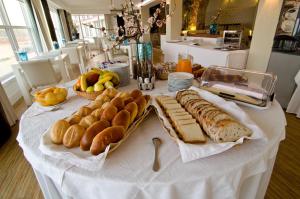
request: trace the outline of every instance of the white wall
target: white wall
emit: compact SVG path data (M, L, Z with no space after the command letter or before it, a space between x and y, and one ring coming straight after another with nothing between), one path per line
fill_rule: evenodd
M250 49L247 65L247 69L260 71L265 72L267 68L271 53L272 50L273 40L278 22L283 0L260 0L259 2L257 14L255 23L254 27L253 36L251 44Z
M167 3L171 4L170 5L170 13L172 9L173 10L174 10L174 14L170 16L167 16L166 21L166 34L167 40L172 40L179 39L180 37L182 26L182 0L167 0ZM173 9L175 8L175 10Z

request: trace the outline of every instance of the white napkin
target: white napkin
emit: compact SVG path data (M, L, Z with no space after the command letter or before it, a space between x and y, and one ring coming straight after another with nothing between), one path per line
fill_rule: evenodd
M37 116L45 112L55 111L56 110L60 109L60 106L59 105L55 106L42 106L35 102L31 107L32 107L31 110L31 112L27 114L27 117L32 117Z
M245 138L250 139L262 139L266 141L267 139L263 132L248 116L242 109L233 102L227 101L220 97L209 92L195 87L191 87L191 89L196 90L202 98L214 104L233 116L240 122L251 130L252 130L252 135L249 137L243 137L236 141L237 142L216 143L209 139L205 144L191 144L185 143L177 137L177 135L172 126L155 100L153 100L153 104L156 108L158 114L164 125L169 132L171 136L175 139L179 147L182 160L185 163L194 160L202 158L221 153L229 149L238 144L242 144Z
M109 151L110 147L108 146L105 151L97 156L92 155L89 151L82 151L79 147L73 148L66 150L65 146L61 145L56 145L51 142L50 134L49 129L42 135L42 140L41 138L39 148L42 152L42 153L52 157L55 158L64 160L76 166L84 169L93 171L101 169L105 161L107 155Z

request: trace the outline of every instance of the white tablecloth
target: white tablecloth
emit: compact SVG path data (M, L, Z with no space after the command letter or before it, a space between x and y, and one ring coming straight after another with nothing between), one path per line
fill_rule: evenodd
M166 199L187 198L263 198L268 184L277 152L279 143L285 136L285 128L286 122L284 114L279 104L275 101L272 107L268 110L260 111L244 107L243 108L262 129L269 139L268 143L257 140L248 141L223 153L206 158L197 160L184 164L181 160L178 147L164 130L156 115L153 111L136 131L118 149L108 156L103 169L99 172L93 172L77 168L65 162L43 155L38 148L41 135L53 122L70 114L88 101L76 96L70 98L68 102L63 104L63 109L52 112L48 112L35 117L27 117L32 114L30 107L21 118L19 134L17 139L24 152L25 156L33 167L45 197L50 198L68 197L75 198L112 198L116 199L131 198L162 198ZM152 165L154 152L152 141L152 137L160 137L163 143L161 146L159 156L162 168L157 172L152 172ZM148 93L167 93L166 82L158 81L154 90ZM135 88L137 84L132 84L124 89ZM75 94L69 92L71 96Z

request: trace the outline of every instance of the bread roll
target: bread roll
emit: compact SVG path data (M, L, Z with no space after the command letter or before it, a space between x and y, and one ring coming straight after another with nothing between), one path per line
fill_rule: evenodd
M136 103L135 102L131 102L127 104L124 109L127 110L130 114L130 124L134 121L137 115L138 111L138 107Z
M95 100L95 101L99 101L98 100L103 102L103 103L111 101L110 100L110 98L106 95L102 93L100 96L99 94Z
M113 105L118 108L119 111L123 109L124 107L124 100L120 97L116 97L112 99L110 103L112 105Z
M94 110L100 108L101 108L104 102L101 100L96 100L92 102L86 107L92 108L90 109Z
M81 126L77 124L70 126L66 132L63 138L63 143L67 148L71 148L79 146L80 142L81 139L85 131L84 127Z
M97 109L96 109L90 114L95 117L99 120L100 120L102 114L104 110L105 109L99 108Z
M112 126L123 126L125 129L126 130L130 124L130 112L129 112L126 110L121 110L121 111L117 113L115 117L113 118L112 122Z
M102 93L107 96L111 99L115 97L118 93L117 89L113 88L108 88Z
M76 115L78 115L82 117L84 117L88 115L92 112L92 109L88 107L84 106L80 108L76 113Z
M127 105L129 103L134 101L134 98L132 97L126 97L128 98L124 98L124 104Z
M106 107L103 112L101 116L101 120L105 120L111 122L115 115L117 114L118 110L115 106L111 105L110 105Z
M150 102L148 101L152 98L151 97L150 95L146 95L144 96L147 102Z
M70 125L67 121L63 120L57 120L52 126L50 132L51 141L55 144L62 144L63 142L63 138L67 130L70 126Z
M92 144L90 148L90 150L93 155L97 155L105 151L105 149L108 145L112 143L116 143L120 141L124 136L125 131L124 127L120 126L112 126L114 127L109 127L105 129L96 135L92 142Z
M123 99L130 97L131 97L130 94L131 93L125 92L120 92L114 97L121 97Z
M89 115L81 119L80 123L78 124L81 126L87 129L87 128L97 121L97 118L91 115Z
M133 97L135 99L143 95L143 94L140 90L136 89L134 90L130 93L131 97Z
M68 121L70 125L77 124L79 123L82 118L80 115L77 115L75 114L70 116L66 119L67 123Z
M139 97L133 101L137 104L138 108L138 116L141 116L143 113L145 109L147 103L144 97L145 96L141 96Z
M81 149L85 151L90 149L90 147L95 136L106 128L110 126L110 124L109 122L104 120L100 120L91 125L86 131L81 139L80 144Z

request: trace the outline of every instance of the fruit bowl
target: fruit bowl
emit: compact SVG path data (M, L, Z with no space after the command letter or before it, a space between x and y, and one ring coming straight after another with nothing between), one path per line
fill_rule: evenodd
M83 97L90 100L95 100L98 95L99 95L106 90L104 89L111 88L117 88L120 83L119 75L111 71L103 70L96 68L92 68L91 70L86 73L82 74L78 79L76 83L73 87L74 92L79 96Z
M36 91L33 95L34 96L34 100L42 106L53 106L61 103L65 101L67 97L68 91L67 93L67 89L63 88L53 87L49 87L41 90Z

